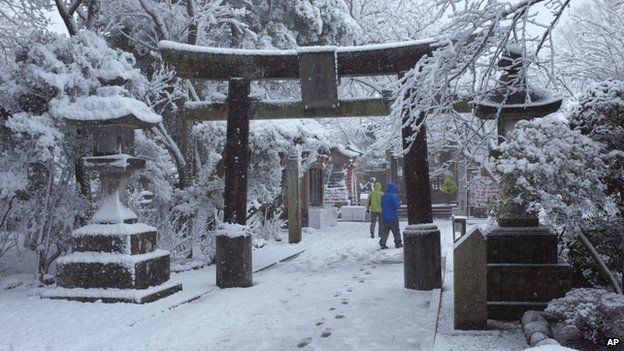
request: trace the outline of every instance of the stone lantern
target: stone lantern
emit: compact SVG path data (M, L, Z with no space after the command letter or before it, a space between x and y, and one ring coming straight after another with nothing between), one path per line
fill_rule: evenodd
M551 299L563 296L571 287L571 267L567 264L558 262L558 238L546 228L540 227L537 215L533 213L527 213L526 206L510 201L497 219L498 225L487 234L487 319L518 320L526 310L543 310ZM475 104L474 112L477 117L485 119L497 119L499 142L503 141L518 121L542 117L557 111L561 107L562 99L553 97L549 93L528 87L519 50L513 48L507 50L498 64L504 71L499 82L499 87ZM500 194L505 197L514 194Z
M145 166L145 160L132 156L134 149L134 129L148 128L160 122L162 117L152 112L146 105L134 99L120 96L99 97L92 96L52 109L53 113L63 117L71 124L90 130L93 135L93 155L81 158L85 169L98 173L101 181L102 201L89 223L73 232L73 253L57 259L58 287L44 292L42 297L83 301L124 302L140 303L151 302L181 290L182 285L170 281L170 252L157 249L157 229L137 221L137 217L125 203L124 191L131 174Z
M474 114L481 119L497 119L499 142L505 138L518 121L543 117L559 110L563 99L551 95L546 91L542 91L529 87L526 80L526 75L523 66L523 56L518 48L511 47L507 49L497 65L504 71L499 80L499 87L491 92L483 99L474 103Z

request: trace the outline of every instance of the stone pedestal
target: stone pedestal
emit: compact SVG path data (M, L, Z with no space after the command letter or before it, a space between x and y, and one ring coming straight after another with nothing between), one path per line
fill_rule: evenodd
M521 318L523 313L528 310L543 310L552 299L564 296L571 288L571 267L567 264L558 262L557 246L558 242L557 236L549 232L546 228L534 226L516 227L501 227L494 228L487 236L487 274L488 318L502 320L516 320ZM505 224L526 225L535 224L535 219L526 219L516 218L501 222Z
M115 224L90 224L73 232L74 240L73 253L57 259L57 280L59 287L43 292L42 297L90 302L101 300L105 302L121 302L142 303L151 302L181 290L182 285L170 281L170 255L168 251L156 249L156 229L141 223L119 223Z
M403 231L404 257L404 273L405 287L409 289L422 290L430 290L442 287L441 268L440 232L435 224L417 224L415 225L410 225Z

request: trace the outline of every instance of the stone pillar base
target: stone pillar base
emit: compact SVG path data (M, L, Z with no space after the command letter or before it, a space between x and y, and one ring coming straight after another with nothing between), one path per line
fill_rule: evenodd
M221 288L245 287L249 287L253 285L252 276L252 244L250 235L245 235L233 237L225 235L218 235L216 238L216 285Z
M435 224L418 224L416 225L410 225L403 231L404 257L404 273L405 287L408 289L421 290L431 290L442 287L441 266L440 232Z

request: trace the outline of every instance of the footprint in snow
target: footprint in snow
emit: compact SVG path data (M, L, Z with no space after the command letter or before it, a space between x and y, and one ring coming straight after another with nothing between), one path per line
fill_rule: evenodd
M321 334L321 337L325 338L330 336L332 332L332 329L331 328L327 328L323 330Z
M310 337L306 337L299 341L300 342L296 345L300 348L303 347L309 344L312 340L312 338Z

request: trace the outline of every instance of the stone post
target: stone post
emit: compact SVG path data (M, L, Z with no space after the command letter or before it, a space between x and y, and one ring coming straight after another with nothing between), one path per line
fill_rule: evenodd
M470 233L461 237L454 246L453 256L454 260L454 285L453 289L454 293L454 328L460 330L483 330L487 329L487 243L486 238L479 229L475 229Z
M225 231L220 231L217 236L216 247L216 283L219 288L240 287L248 287L252 285L251 244L251 236L246 233L235 235L227 231L232 231L232 224L245 225L247 212L247 183L249 152L248 150L249 120L253 113L252 108L252 102L249 96L250 90L250 81L240 78L230 78L229 83L227 105L228 112L226 144L224 161L225 165L224 214Z
M287 166L286 164L287 174L288 214L288 223L289 243L299 243L301 240L301 216L300 181L299 175L300 171L300 160L298 156L289 156L287 160Z
M432 224L417 224L406 227L403 233L404 247L404 273L405 287L409 289L422 290L431 290L442 287L441 267L440 232L436 226Z

